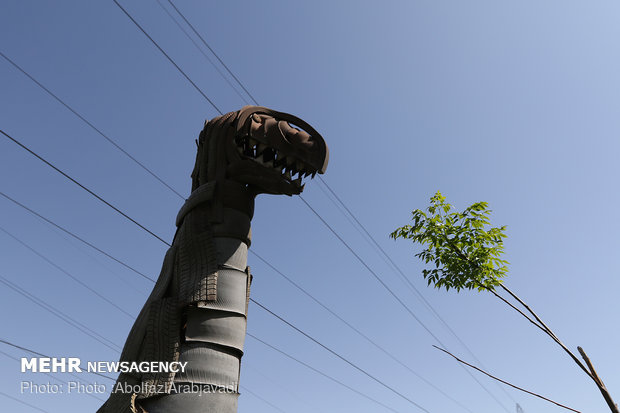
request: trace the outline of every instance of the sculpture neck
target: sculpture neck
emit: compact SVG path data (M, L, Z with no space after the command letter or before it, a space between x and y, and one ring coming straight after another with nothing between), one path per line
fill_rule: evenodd
M255 194L244 185L233 181L225 180L210 182L201 186L194 190L179 212L176 221L177 227L181 227L188 214L200 215L208 219L199 221L204 225L208 225L214 237L236 238L243 242L249 247L251 242L251 231L250 226L254 211L254 202Z

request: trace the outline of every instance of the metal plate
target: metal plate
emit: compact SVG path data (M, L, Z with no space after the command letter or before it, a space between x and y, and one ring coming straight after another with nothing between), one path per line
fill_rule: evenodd
M188 362L184 372L178 372L174 379L175 383L190 383L209 384L223 387L229 389L237 389L239 380L240 353L235 354L235 352L220 348L214 347L201 343L186 343L181 346L179 362Z
M245 271L247 264L247 260L248 248L246 244L235 238L225 238L220 237L212 239L215 244L217 253L217 263L220 268L226 268L235 269L241 271Z
M185 331L185 336L188 341L196 341L217 344L235 349L242 353L244 342L247 322L246 317L238 314L225 312L203 308L190 308L187 317L187 323Z
M246 310L247 281L248 277L246 273L240 271L228 269L223 269L218 271L217 288L217 300L210 302L203 302L199 303L199 307L234 312L245 316Z

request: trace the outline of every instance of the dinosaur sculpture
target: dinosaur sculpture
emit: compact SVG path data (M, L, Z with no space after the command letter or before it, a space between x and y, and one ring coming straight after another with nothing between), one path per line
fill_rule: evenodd
M198 413L233 413L237 411L239 373L245 335L251 276L247 262L247 251L251 241L250 223L253 216L255 196L261 193L293 195L303 191L302 178L325 172L328 161L328 149L322 137L306 122L291 115L256 106L247 106L238 111L229 113L207 122L199 137L196 162L192 174L192 193L179 212L176 220L177 230L172 245L166 254L159 278L130 332L120 357L121 361L188 362L184 372L152 373L120 373L110 397L97 413Z

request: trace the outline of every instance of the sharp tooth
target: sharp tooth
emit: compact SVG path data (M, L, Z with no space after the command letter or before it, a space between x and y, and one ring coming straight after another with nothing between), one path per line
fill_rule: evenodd
M304 174L304 177L306 177L310 175L312 173L310 171L306 171Z
M289 180L291 180L291 176L290 171L286 170L284 174L284 177L288 179Z
M312 174L312 178L314 178L317 172L315 170Z

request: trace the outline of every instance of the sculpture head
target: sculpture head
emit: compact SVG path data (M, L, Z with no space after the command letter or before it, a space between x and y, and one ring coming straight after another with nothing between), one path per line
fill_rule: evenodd
M207 122L199 138L196 164L192 174L193 182L192 190L207 182L228 180L243 184L254 195L261 193L293 195L301 193L304 186L303 179L309 176L314 177L316 173L325 173L329 157L327 145L319 133L304 121L292 115L256 106L247 106L238 111L229 113Z

